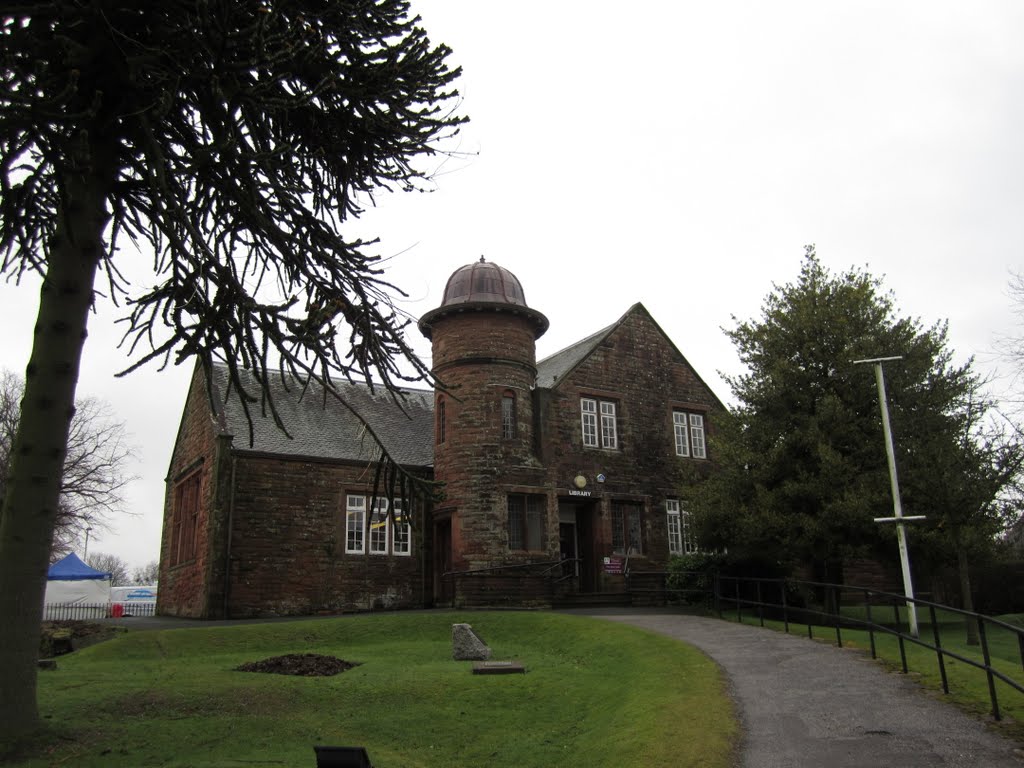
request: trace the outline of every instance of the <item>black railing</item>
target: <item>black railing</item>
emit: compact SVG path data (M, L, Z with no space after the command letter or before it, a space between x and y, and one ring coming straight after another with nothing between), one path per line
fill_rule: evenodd
M490 567L446 572L441 577L450 583L454 604L481 605L528 604L532 603L549 604L558 592L568 591L566 584L576 579L575 566L579 559L570 558L559 560L504 564Z
M897 638L902 672L908 673L907 642L935 652L943 691L949 693L946 659L953 659L983 672L987 679L992 717L1001 720L996 684L997 679L1019 693L1024 693L1024 677L1017 681L993 665L988 632L996 628L1015 636L1020 666L1024 671L1024 629L991 617L922 599L866 588L817 582L741 577L716 576L711 595L715 610L721 618L730 605L738 620L743 622L744 614L756 616L763 627L767 618L781 621L787 634L792 623L806 624L808 636L813 638L814 625L835 633L835 643L842 648L842 629L867 631L872 658L877 658L876 635L888 635ZM938 611L963 617L965 629L970 623L976 628L981 660L943 646ZM912 635L907 624L908 602L928 613L931 639ZM863 617L856 615L863 609Z

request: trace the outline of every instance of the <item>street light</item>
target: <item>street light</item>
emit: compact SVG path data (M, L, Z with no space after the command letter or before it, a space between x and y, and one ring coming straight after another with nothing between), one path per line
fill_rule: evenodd
M897 535L908 615L909 629L912 637L917 638L919 634L909 557L906 539L905 521L925 520L925 516L903 516L895 459L894 447L889 418L882 363L892 361L901 360L903 356L895 356L852 361L855 364L873 364L879 396L894 508L894 517L873 518L876 523L895 522L897 531Z
M91 531L91 527L85 527L85 540L83 556L83 561L87 561L88 550L89 536Z

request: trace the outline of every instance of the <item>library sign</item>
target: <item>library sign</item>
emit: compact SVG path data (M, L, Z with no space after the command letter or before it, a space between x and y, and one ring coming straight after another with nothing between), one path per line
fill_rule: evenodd
M588 488L588 479L582 474L577 474L572 481L572 486L569 491L569 496L584 497L592 497L594 494L592 490ZM602 473L596 476L597 483L604 483L605 477Z

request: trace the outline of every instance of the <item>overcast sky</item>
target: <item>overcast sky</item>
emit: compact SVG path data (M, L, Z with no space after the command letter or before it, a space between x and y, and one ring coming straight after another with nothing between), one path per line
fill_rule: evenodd
M389 257L389 278L411 295L401 306L416 317L437 306L450 272L484 255L519 276L530 306L548 315L552 327L537 345L542 358L614 321L641 301L723 401L731 394L718 375L742 372L723 328L757 315L772 286L796 279L805 244L816 244L821 262L834 271L858 266L883 279L901 312L929 324L948 318L952 346L961 360L975 354L983 371L994 371L997 338L1019 331L1007 288L1011 274L1024 266L1024 2L651 2L623 3L523 0L513 5L453 0L414 3L433 41L451 45L453 62L462 66L462 109L473 121L462 132L458 156L439 163L433 193L384 196L349 232L382 238L378 252ZM113 532L95 532L88 549L117 554L135 566L158 558L165 475L191 369L143 370L121 380L112 377L125 363L110 308L102 305L93 319L78 394L103 396L126 423L141 456L128 500L134 516L113 521ZM0 286L0 366L24 373L39 283ZM430 346L413 328L410 338L426 357Z

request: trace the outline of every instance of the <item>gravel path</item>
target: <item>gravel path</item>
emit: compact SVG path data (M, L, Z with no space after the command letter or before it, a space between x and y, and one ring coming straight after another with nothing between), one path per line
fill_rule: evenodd
M630 609L572 611L637 626L675 638L700 648L725 671L742 724L743 740L739 751L742 768L938 768L1024 768L1024 747L989 731L984 724L966 715L901 674L889 672L863 652L843 649L802 637L716 619Z

